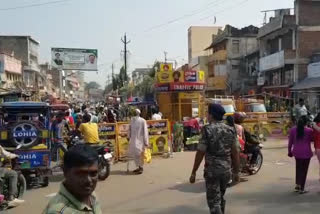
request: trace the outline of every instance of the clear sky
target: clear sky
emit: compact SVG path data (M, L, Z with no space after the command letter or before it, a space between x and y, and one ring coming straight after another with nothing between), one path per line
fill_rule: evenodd
M106 82L107 76L111 74L111 63L115 63L116 74L123 63L121 51L123 47L120 40L126 31L131 42L128 47L130 52L129 59L129 67L130 71L137 67L145 67L152 64L156 60L163 60L164 56L163 51L168 52L168 59L174 58L180 63L185 63L187 59L187 28L192 25L209 25L222 26L230 24L236 27L243 27L251 24L261 26L263 19L263 15L260 11L264 10L293 7L294 0L67 0L63 1L55 0L0 0L0 34L7 35L30 35L40 42L40 62L50 61L50 47L91 48L97 48L99 52L99 72L86 72L86 81L94 80L102 84ZM27 5L47 3L48 2L56 2L56 3L19 9L9 10L7 8L19 7Z

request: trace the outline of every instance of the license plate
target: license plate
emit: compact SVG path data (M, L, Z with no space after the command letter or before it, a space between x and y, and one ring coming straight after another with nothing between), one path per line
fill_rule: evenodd
M109 153L108 153L104 155L104 158L107 159L111 159L112 157L113 156Z

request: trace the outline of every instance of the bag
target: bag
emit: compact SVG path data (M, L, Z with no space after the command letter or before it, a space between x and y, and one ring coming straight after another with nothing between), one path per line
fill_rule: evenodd
M151 153L151 149L145 149L144 154L144 163L151 163L152 157Z

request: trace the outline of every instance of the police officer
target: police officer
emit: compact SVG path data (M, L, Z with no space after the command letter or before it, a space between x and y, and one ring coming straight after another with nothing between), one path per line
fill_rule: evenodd
M224 195L228 184L231 178L231 174L232 172L234 182L239 182L239 151L236 142L236 134L234 129L222 122L225 111L221 105L217 104L210 104L208 110L209 113L208 118L210 124L203 127L201 135L201 139L198 146L198 150L196 154L192 173L190 179L190 183L195 183L196 173L204 157L205 157L205 163L204 176L206 183L207 200L210 211L211 214L223 214L225 209L225 204Z

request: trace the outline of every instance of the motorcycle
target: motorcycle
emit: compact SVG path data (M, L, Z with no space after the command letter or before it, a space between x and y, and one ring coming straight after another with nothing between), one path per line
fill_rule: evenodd
M255 147L259 150L256 161L255 162L252 167L253 167L254 171L250 169L250 165L252 158L253 154L245 151L245 150L240 152L240 172L245 174L254 175L258 173L262 167L263 161L263 155L261 151L263 147L263 144L259 143L261 144L253 145L249 145Z
M240 142L241 147L240 152L240 164L239 171L241 174L250 175L254 175L258 173L261 169L263 164L263 155L261 151L262 150L264 146L261 142L261 138L254 135L252 135L248 132L245 131L246 139L252 143L246 144L245 145L244 140L242 143ZM255 162L252 167L253 171L250 167L253 154L250 152L249 147L254 147L254 149L258 150L257 158ZM231 178L228 184L229 187L234 185L232 178Z
M8 163L7 164L6 162L4 167L9 169L14 170L18 173L18 179L17 188L18 190L15 196L13 197L18 198L22 198L26 190L27 185L26 180L24 176L20 170L17 168L19 168L18 163L16 159L15 159L8 161ZM9 180L3 177L0 177L0 211L5 210L8 208L9 186Z
M99 180L105 180L109 177L111 168L111 162L113 157L113 153L114 149L112 143L110 142L106 142L105 144L101 145L91 145L97 152L99 156L98 163L98 176ZM73 146L79 144L83 144L84 142L76 135L72 135L68 143L67 142L68 148L68 149Z

